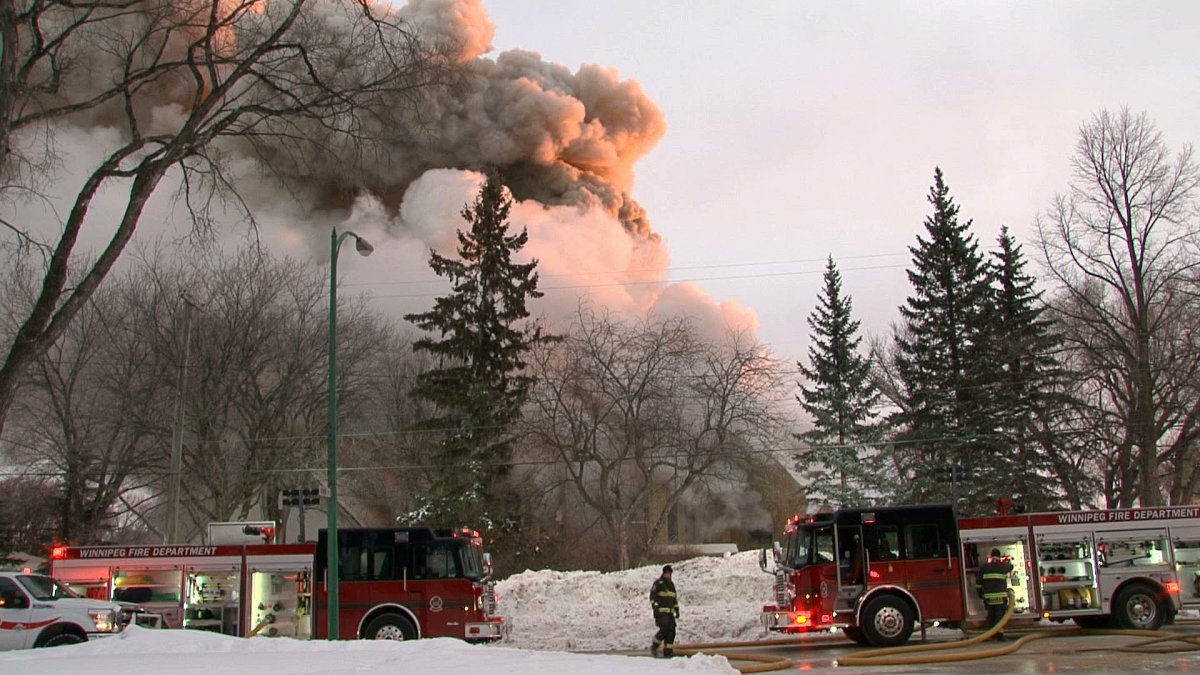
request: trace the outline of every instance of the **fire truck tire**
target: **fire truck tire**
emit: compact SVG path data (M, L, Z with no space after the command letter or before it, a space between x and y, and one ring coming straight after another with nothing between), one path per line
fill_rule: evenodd
M67 631L59 633L45 640L40 646L43 647L52 647L76 644L86 642L86 637L80 635L76 633Z
M384 614L374 619L366 628L364 638L376 640L416 640L416 631L408 619L398 614Z
M857 643L864 646L870 646L871 644L867 639L860 628L856 626L847 626L843 628L843 632L848 638Z
M1136 583L1125 587L1119 591L1113 604L1113 616L1118 627L1127 629L1156 630L1162 626L1166 617L1166 607L1160 593L1145 584Z
M859 624L864 636L870 644L881 647L888 647L900 645L906 642L912 634L914 618L912 610L903 599L890 595L882 595L870 600L861 612Z

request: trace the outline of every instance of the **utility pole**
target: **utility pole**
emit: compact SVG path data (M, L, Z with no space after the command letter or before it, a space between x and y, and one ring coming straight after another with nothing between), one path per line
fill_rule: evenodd
M170 467L167 512L163 543L167 544L180 543L176 542L181 485L183 432L186 384L190 349L191 316L192 310L196 306L185 289L179 294L183 304L183 354L177 370L177 391L172 439L172 447Z

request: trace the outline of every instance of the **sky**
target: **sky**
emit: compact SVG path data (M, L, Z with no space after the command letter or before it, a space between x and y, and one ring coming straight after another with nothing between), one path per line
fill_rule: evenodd
M403 643L368 641L331 643L260 637L249 640L193 631L132 628L127 634L68 647L0 653L0 671L8 675L45 675L49 673L132 672L210 675L260 675L264 673L331 675L342 673L397 672L414 675L446 673L448 661L456 664L452 671L495 674L564 673L587 675L678 673L736 673L724 656L699 655L668 660L649 658L648 648L655 631L647 593L660 571L657 565L610 573L582 571L527 571L498 582L498 612L512 622L509 640L495 645L473 646L447 638ZM764 638L759 616L763 604L772 598L772 577L758 569L756 550L718 558L697 558L673 563L681 610L677 639L680 644ZM624 651L636 652L638 656L569 652Z
M932 2L759 1L734 5L707 0L608 0L598 3L556 0L409 0L392 4L406 20L457 45L451 56L464 75L462 87L432 94L423 104L423 127L364 153L356 146L336 147L300 166L308 183L286 190L262 177L258 160L235 142L225 146L236 184L258 220L257 237L275 252L328 268L330 227L353 230L376 246L369 259L339 257L339 294L368 294L372 308L394 318L428 309L447 288L427 267L430 250L452 256L462 207L471 201L483 177L473 169L500 165L517 198L509 222L530 231L524 257L538 259L543 297L532 309L560 326L581 303L628 317L686 314L716 337L726 328L751 331L785 361L804 360L809 340L806 320L817 301L826 256L836 259L866 337L886 335L909 291L905 270L930 208L927 198L935 167L941 167L953 198L985 248L1008 225L1034 261L1033 221L1070 182L1070 159L1080 126L1100 110L1146 112L1173 150L1200 139L1200 3L1186 1ZM12 222L40 224L49 239L79 184L123 132L102 115L83 115L52 125L61 153L59 166L45 181L43 201L0 203L0 215ZM132 246L181 241L191 224L171 197L180 177L171 173L151 201ZM97 197L80 241L92 250L107 239L127 192L117 184ZM246 246L246 225L231 214L218 232L229 249ZM176 99L146 101L160 125L180 115ZM410 122L398 104L395 125L403 131ZM323 195L354 196L332 204Z
M926 200L935 167L942 167L952 195L986 247L1005 224L1033 256L1034 217L1069 186L1070 160L1080 125L1102 109L1146 112L1174 150L1200 139L1200 39L1200 3L1186 1L938 2L761 1L734 4L704 0L609 0L600 4L554 0L484 0L495 27L495 51L524 47L573 70L588 62L616 69L622 79L634 79L661 109L667 130L654 148L636 163L633 196L645 208L652 228L665 239L673 280L693 279L718 301L734 300L757 313L760 338L791 359L803 358L808 342L806 317L815 305L825 256L833 255L866 333L886 333L909 289L904 271L930 205Z

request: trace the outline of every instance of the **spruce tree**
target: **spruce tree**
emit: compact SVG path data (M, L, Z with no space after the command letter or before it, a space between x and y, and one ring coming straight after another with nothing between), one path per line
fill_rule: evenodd
M934 212L925 219L926 237L917 236L917 245L910 248L914 260L907 274L914 291L900 309L904 328L897 332L897 368L902 385L902 410L892 418L903 429L897 437L897 456L903 460L909 479L899 497L918 502L951 501L973 513L992 510L991 484L1004 477L995 473L1004 463L998 460L994 414L990 393L993 366L989 362L989 325L992 309L990 270L970 231L971 221L962 222L939 168L928 198Z
M991 325L994 372L998 375L992 391L996 410L996 429L1011 449L1007 456L1010 495L1005 495L1033 510L1045 510L1056 507L1059 501L1051 484L1052 466L1061 441L1054 420L1070 408L1064 384L1067 375L1057 356L1063 342L1052 321L1047 317L1035 279L1025 271L1026 262L1019 246L1006 228L1002 228L992 260L995 302Z
M419 425L441 440L434 452L433 486L422 508L410 518L454 524L473 521L481 526L496 526L497 512L506 510L498 501L497 482L508 473L511 450L511 429L518 420L532 380L526 373L525 355L543 335L528 319L527 299L541 297L537 287L536 260L519 264L512 260L527 243L527 230L511 235L507 218L513 201L496 173L490 172L475 201L461 212L470 229L457 231L457 260L431 251L430 265L435 273L450 280L451 293L436 299L433 309L404 317L423 330L437 334L414 341L413 350L432 354L440 365L418 376L412 395L434 405L435 415Z
M809 364L797 363L801 374L807 379L808 385L800 385L800 405L812 417L813 429L796 436L810 447L798 456L798 467L806 477L808 499L824 500L835 506L865 505L880 495L880 453L871 446L879 439L879 429L872 419L880 397L871 380L869 361L860 354L859 322L852 318L852 299L842 293L840 274L831 256L824 272L824 285L816 307L808 318L812 344L808 349Z

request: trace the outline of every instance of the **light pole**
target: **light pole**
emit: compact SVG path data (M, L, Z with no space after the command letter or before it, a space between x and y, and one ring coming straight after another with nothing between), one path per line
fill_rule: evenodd
M331 245L328 344L327 476L329 494L327 505L327 568L326 572L328 625L328 640L337 640L339 633L339 619L337 509L337 436L336 347L337 263L339 247L347 236L354 237L356 250L363 256L369 255L374 249L368 242L352 232L347 231L339 235L334 227L331 232Z
M177 530L181 488L183 430L186 383L190 350L191 312L195 305L186 289L180 292L180 298L184 304L182 317L184 337L183 354L178 370L177 381L177 393L173 428L166 523L164 529L163 544L181 543L177 540Z

